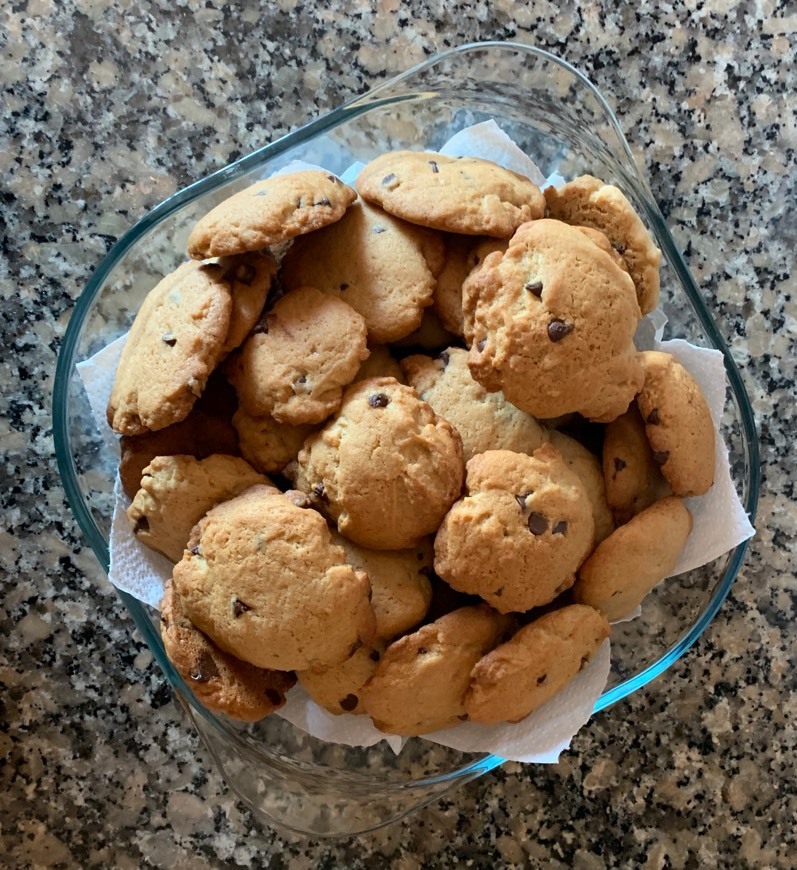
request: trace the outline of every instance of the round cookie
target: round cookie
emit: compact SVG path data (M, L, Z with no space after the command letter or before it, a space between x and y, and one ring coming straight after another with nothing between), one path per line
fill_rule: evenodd
M595 528L592 549L614 530L615 522L608 502L601 463L590 451L574 438L552 429L548 435L550 443L561 455L570 469L576 473L585 487L592 509Z
M575 572L589 553L594 533L592 510L583 484L554 448L546 443L531 456L507 451L490 451L473 457L467 464L466 496L455 503L444 519L435 538L435 569L437 574L456 590L478 595L501 613L526 611L547 604L574 582Z
M404 377L400 365L393 357L388 347L381 345L369 347L369 356L361 365L353 382L356 382L376 377L387 377L396 379L400 383L404 383Z
M449 232L507 238L524 222L544 216L545 199L538 187L527 178L489 161L475 158L454 158L431 152L397 151L383 154L364 167L356 181L357 192L365 199L379 204L384 210L413 223Z
M333 544L326 522L314 509L297 506L294 493L283 494L270 486L255 486L233 499L217 505L193 529L184 558L174 567L173 582L191 621L225 651L256 666L286 670L296 670L335 665L350 656L357 645L374 641L374 616L369 602L370 588L366 575L345 563L343 550Z
M232 718L248 722L258 721L285 704L285 693L297 682L292 673L259 668L237 659L221 650L192 624L186 615L179 596L175 593L172 581L167 579L161 604L161 634L165 650L169 660L200 702L209 709L224 713Z
M448 348L436 358L418 355L405 358L401 363L408 382L417 392L421 399L428 402L436 413L454 426L462 439L464 461L468 461L472 456L493 449L509 450L520 453L531 453L547 440L547 431L535 419L511 405L500 391L489 393L472 378L468 365L468 351L458 348Z
M343 386L351 382L368 354L365 323L362 317L345 302L311 287L304 287L288 293L277 302L228 367L228 375L238 392L239 400L249 413L256 416L269 415L279 422L294 425L320 422L337 409L341 400Z
M429 405L418 399L414 390L389 378L375 378L353 384L345 390L341 406L335 417L320 431L310 436L298 456L294 482L297 487L315 498L320 509L334 520L343 535L364 547L395 550L413 547L423 537L435 531L447 510L460 493L463 476L462 448L459 436L448 422L437 417Z
M672 572L692 528L692 516L679 498L669 496L658 501L635 516L602 542L578 571L578 579L573 590L576 601L596 608L612 621L628 616L642 601L646 595Z
M238 456L238 436L230 420L238 403L234 391L218 369L209 379L205 389L185 419L163 429L134 436L122 436L120 440L121 455L119 473L124 492L132 501L139 489L143 471L156 456L190 455L200 460L215 453Z
M483 605L458 609L397 640L387 648L373 675L362 690L362 702L377 728L388 733L411 736L427 733L451 726L467 718L463 702L469 683L471 670L478 660L498 643L502 635L511 625L511 620Z
M420 623L426 616L432 600L432 588L430 578L433 573L434 552L432 538L425 538L413 549L394 551L377 551L358 546L333 530L333 540L345 550L347 563L367 574L371 585L372 595L371 602L376 621L376 633L379 638L389 640L408 631Z
M643 377L633 340L640 314L632 281L609 257L574 227L546 219L526 223L513 237L505 254L491 253L465 283L463 300L466 336L471 345L469 363L473 377L491 391L502 390L511 403L535 417L551 418L575 411L597 422L608 422L624 412L641 385Z
M618 188L592 176L585 175L568 182L558 190L550 186L544 191L549 216L567 223L586 226L601 231L624 260L635 286L641 313L646 315L657 307L659 299L661 253L655 244L651 235L627 198Z
M375 671L384 649L383 642L378 642L374 645L359 647L350 658L341 663L330 668L300 671L297 676L300 683L314 702L334 715L340 715L347 713L356 715L365 713L362 697L362 688Z
M632 517L664 496L671 494L671 490L654 459L645 431L645 426L636 404L632 403L627 412L606 426L602 451L603 474L607 501L618 523L626 523Z
M670 354L654 351L648 351L641 354L644 382L637 398L637 403L645 424L645 431L652 450L654 459L675 495L684 497L704 494L714 484L715 442L714 428L709 409L700 387L689 372Z
M293 426L281 423L269 416L253 416L242 406L235 414L232 421L237 432L241 455L257 470L266 473L281 472L289 462L295 460L305 440L316 429L311 424Z
M189 237L188 244L189 255L196 260L260 250L321 228L338 221L356 198L355 191L340 181L336 176L321 170L306 170L294 173L279 175L260 181L225 200L197 222Z
M518 722L550 700L574 678L610 634L610 626L605 617L593 608L582 605L570 605L540 617L522 628L508 641L489 652L474 666L465 702L465 709L471 721L486 724L494 724L505 721Z
M291 247L283 262L282 281L288 289L309 285L346 302L362 315L366 324L370 342L378 344L392 342L414 331L420 324L424 309L431 304L436 280L424 254L434 244L442 247L442 241L432 232L404 222L359 199L348 211L343 219L330 227L297 240Z
M183 263L150 291L135 318L120 358L107 410L108 424L122 435L135 435L164 428L185 418L204 389L210 375L222 356L229 329L232 306L231 288L218 264Z
M126 513L137 541L162 554L175 563L180 561L194 525L216 504L233 497L254 485L269 483L268 479L254 470L245 460L238 457L215 454L201 460L185 455L155 457L143 471L141 486Z
M506 244L504 240L488 238L477 242L473 237L447 233L445 237L445 259L443 268L437 277L433 300L434 307L443 327L452 334L460 337L464 335L464 328L462 304L462 289L464 282L472 270L478 266L487 255L495 250L506 250Z

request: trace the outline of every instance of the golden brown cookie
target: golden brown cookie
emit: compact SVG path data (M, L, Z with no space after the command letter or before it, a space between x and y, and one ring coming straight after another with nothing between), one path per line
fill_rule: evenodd
M257 470L266 473L281 472L287 464L296 458L305 440L317 428L309 424L293 426L278 422L270 416L256 416L249 413L245 408L240 407L231 420L238 434L239 448L242 456Z
M294 425L320 422L336 410L341 400L343 386L351 382L368 353L365 324L362 317L345 302L311 287L304 287L288 293L278 301L227 368L229 378L236 388L243 407L254 416L270 416L279 422Z
M689 372L670 354L654 351L647 351L640 355L645 379L636 401L645 423L645 431L653 452L653 457L675 495L684 497L704 494L714 484L715 442L714 428L709 409L700 387Z
M255 667L222 651L190 622L175 591L171 580L167 580L161 605L161 634L166 653L172 664L196 697L205 707L242 721L252 722L262 719L285 704L285 693L297 682L294 674Z
M242 458L215 454L201 460L185 455L155 457L143 471L141 486L126 513L136 538L139 542L164 555L173 562L180 561L193 527L215 504L233 497L254 485L268 483L268 479L256 471Z
M454 347L446 349L435 358L418 355L407 357L400 363L408 382L417 392L421 399L428 402L436 413L454 426L462 439L464 460L490 449L501 449L530 454L547 440L547 432L534 418L511 405L500 391L489 393L472 378L468 365L468 351Z
M586 664L610 633L609 622L596 609L582 605L570 605L542 616L522 628L509 640L485 655L473 668L470 684L465 700L465 709L471 721L492 725L504 721L518 722L550 700L567 685Z
M431 152L397 151L384 154L369 163L361 172L356 182L357 191L364 199L376 203L388 212L413 223L455 233L509 237L522 222L542 217L545 209L545 199L537 186L527 178L489 161L476 158L454 158Z
M554 430L550 430L548 436L551 445L559 451L569 468L577 474L584 486L592 508L595 527L592 549L614 530L615 524L608 502L601 463L590 451L574 438Z
M120 358L107 410L108 424L122 435L135 435L164 428L185 418L204 389L210 375L222 356L229 329L232 306L231 288L218 264L201 264L190 262L182 265L150 291L136 316Z
M628 616L642 601L647 594L671 573L684 546L692 527L692 516L679 497L664 497L639 513L604 540L578 571L578 579L574 587L575 601L597 608L611 621Z
M297 675L299 681L314 702L335 715L365 713L362 697L362 688L375 671L384 649L384 644L380 640L376 644L359 647L352 656L341 663L330 668L300 671Z
M377 728L388 733L411 736L435 731L455 724L467 718L463 701L468 688L471 670L478 660L498 643L503 633L510 627L512 620L485 606L461 608L397 640L387 648L373 675L362 690L362 702Z
M550 217L572 224L586 226L601 231L624 260L635 285L640 308L643 315L652 311L658 306L660 286L659 272L661 253L655 244L651 235L627 198L618 188L589 175L584 175L569 182L558 190L552 187L546 188L545 197Z
M272 254L267 252L253 252L235 257L222 259L217 262L227 268L227 280L231 283L232 307L228 332L222 352L223 357L242 344L257 323L265 305L267 297L277 271L277 264Z
M589 239L612 258L613 260L623 271L628 272L627 264L624 259L613 246L605 234L600 231L590 227L584 226L577 226L576 229Z
M626 413L606 426L602 451L603 471L607 501L619 525L625 523L632 517L664 496L671 494L671 490L653 457L653 453L647 438L644 423L635 402Z
M640 314L632 281L611 258L576 229L558 221L545 219L527 223L513 236L505 254L491 253L465 283L463 301L467 339L471 343L469 363L473 376L489 390L502 390L510 402L535 417L550 418L576 411L597 422L608 422L625 411L642 383L642 374L633 340Z
M339 411L321 431L310 436L299 454L294 482L298 488L314 497L319 508L336 522L341 533L361 546L394 550L412 547L423 537L435 531L443 516L460 492L463 475L461 439L451 425L437 416L428 404L418 399L414 390L390 378L375 378L350 385L345 391Z
M196 260L260 250L339 221L356 197L355 191L340 181L336 176L321 170L306 170L299 172L275 176L257 183L223 201L197 223L189 236L188 247L190 256Z
M358 546L341 535L333 531L333 540L344 549L348 563L367 574L371 585L372 595L371 602L376 620L376 632L378 637L389 640L412 629L425 618L430 606L432 593L430 577L433 573L434 552L432 538L425 538L414 548L406 550L388 551L373 550Z
M213 454L238 455L238 437L231 420L237 405L237 399L234 390L218 369L210 378L202 395L184 420L162 429L133 436L122 436L120 440L121 457L119 471L124 492L132 500L138 492L144 468L157 456L190 455L199 460Z
M194 528L184 557L174 568L173 581L190 620L222 649L254 665L282 670L297 670L335 665L348 658L359 644L373 642L375 626L367 577L345 563L343 549L333 544L326 522L314 509L298 507L294 493L283 494L269 486L254 486L237 497L216 506Z
M507 451L488 451L472 458L467 465L466 496L457 501L445 517L435 538L435 570L438 575L457 590L478 595L502 613L523 612L548 603L574 583L576 570L590 551L594 533L592 509L583 484L554 448L546 443L531 456Z
M377 344L392 342L414 331L420 324L424 309L431 304L436 280L424 254L434 249L428 237L433 236L441 248L443 242L431 231L408 224L361 200L351 207L343 219L330 227L297 240L290 249L283 263L283 282L288 289L309 285L346 302L364 317L370 342Z

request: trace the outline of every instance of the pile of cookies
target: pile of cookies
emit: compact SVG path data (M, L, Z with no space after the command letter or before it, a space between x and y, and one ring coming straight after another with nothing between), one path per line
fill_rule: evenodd
M673 568L692 526L682 498L707 492L714 478L714 432L706 402L692 376L669 354L637 351L633 339L640 317L658 304L660 254L628 200L618 189L588 175L543 193L530 180L487 161L425 152L392 152L365 166L353 189L326 171L303 171L263 180L224 201L198 222L189 238L190 259L151 290L135 319L120 361L108 409L108 422L122 437L121 480L132 501L128 514L136 538L175 563L162 603L162 632L167 655L204 705L243 720L256 720L279 708L297 679L317 703L334 714L365 714L389 734L419 735L462 722L518 722L558 693L583 667L610 633L610 621L628 615Z

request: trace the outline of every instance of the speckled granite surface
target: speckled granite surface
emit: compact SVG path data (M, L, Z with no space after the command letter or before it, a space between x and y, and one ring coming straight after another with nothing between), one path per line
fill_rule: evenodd
M793 867L797 850L797 721L794 466L795 280L789 273L796 249L795 118L797 15L785 0L675 0L671 4L452 2L294 4L288 0L261 4L151 0L17 0L0 8L2 259L2 494L0 626L0 849L4 866L127 867L241 866L342 867L498 866ZM673 229L741 365L762 430L763 490L757 540L729 599L698 645L664 677L594 720L556 767L528 769L512 764L473 783L422 814L383 832L334 845L260 829L229 793L174 707L169 690L124 610L83 542L59 486L48 411L57 349L75 299L107 247L144 212L170 193L444 47L486 38L514 38L561 53L591 76L613 103Z

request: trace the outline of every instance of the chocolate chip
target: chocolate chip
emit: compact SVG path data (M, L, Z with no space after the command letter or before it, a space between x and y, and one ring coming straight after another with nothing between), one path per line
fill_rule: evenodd
M339 701L340 707L345 711L349 712L355 709L360 701L356 695L350 693L344 698Z
M486 339L482 339L477 342L476 347L478 352L482 352L484 349L486 345L487 340Z
M245 263L238 266L234 274L237 281L246 285L250 284L255 274L255 268L251 264Z
M458 714L457 718L461 721L467 721L469 718L469 714L465 713L463 714Z
M350 285L347 283L342 283L339 285L339 289L341 292L347 290Z
M169 346L172 347L176 345L177 341L176 337L170 332L162 334L162 341Z
M328 503L329 499L325 491L325 487L323 481L314 486L313 491L316 497L322 501Z
M196 546L191 547L189 551L191 554L197 556L201 554L201 553L199 545L194 545Z
M268 699L274 706L278 706L282 704L284 700L283 694L274 689L270 688L265 690L265 694Z
M547 680L547 674L543 674L543 675L537 678L537 685L543 685Z
M327 206L327 207L331 205L330 201L327 197L323 197L319 200L314 202L313 205L317 207L320 206Z
M379 225L381 226L375 226L372 230L372 234L380 234L386 232L386 227Z
M647 418L646 422L651 425L656 425L660 424L660 418L658 408L654 408L650 413Z
M433 173L439 173L439 167L437 162L433 160L429 160L431 161L428 161Z
M395 174L391 173L383 178L382 182L382 186L388 185L397 178L396 177Z
M368 403L371 408L384 408L389 404L390 400L386 394L382 393L372 394L368 399Z
M237 598L233 598L233 612L235 617L238 618L244 613L252 610L254 608Z
M528 521L528 527L530 532L536 536L544 534L548 527L548 520L544 515L533 511L529 516Z
M626 251L626 247L620 243L615 243L611 245L615 251L620 255L624 255Z
M549 324L547 329L548 335L550 340L555 343L560 341L571 332L572 332L574 328L572 324L568 324L559 319L553 319Z
M420 646L417 650L417 654L420 655L426 654L428 653L428 649L424 646Z
M552 529L552 534L565 536L567 533L568 525L567 521L562 520L555 524Z
M380 652L377 650L372 650L369 656L370 659L375 662L379 662L381 657Z
M504 587L502 586L495 590L494 590L493 594L497 597L501 597L503 593L504 589Z
M329 174L326 176L328 180L332 181L334 183L339 184L341 183L339 179L335 176L331 174Z
M626 462L622 459L618 457L614 457L614 467L616 473L622 471L626 466Z
M140 516L136 521L133 530L134 534L138 534L141 532L146 532L150 530L150 527L148 519L146 516Z
M664 465L668 461L669 455L669 451L653 451L653 457L654 461L660 466Z
M207 683L213 678L219 676L219 671L215 662L209 652L204 651L189 673L190 679L198 683Z
M443 363L443 368L446 368L450 360L450 355L449 351L445 350L438 355L438 359Z
M536 297L540 297L543 289L543 285L541 281L537 281L533 282L530 282L525 285L525 290L531 293Z

